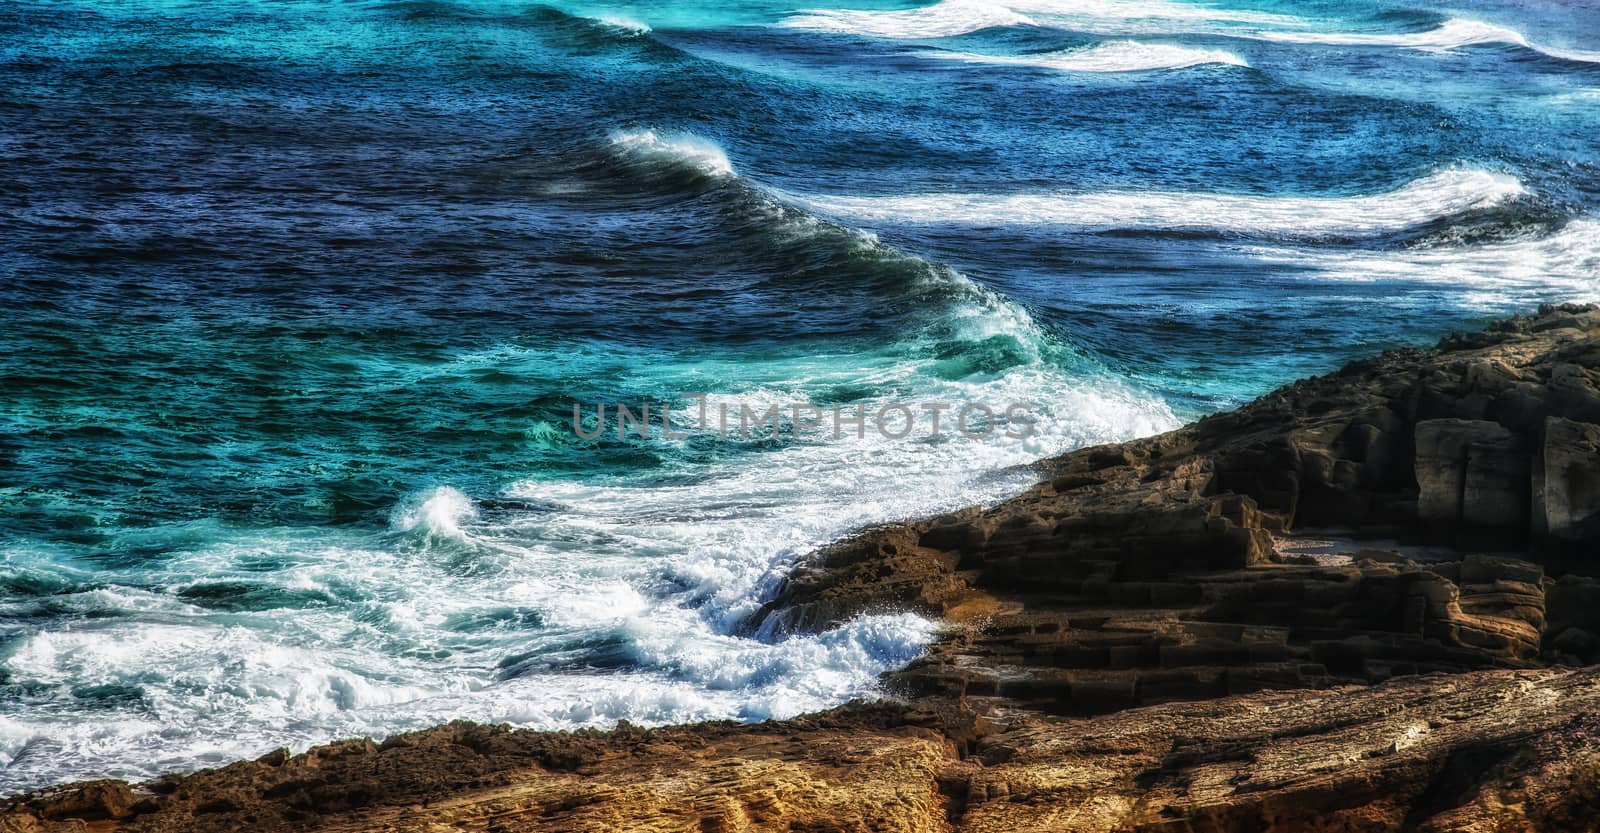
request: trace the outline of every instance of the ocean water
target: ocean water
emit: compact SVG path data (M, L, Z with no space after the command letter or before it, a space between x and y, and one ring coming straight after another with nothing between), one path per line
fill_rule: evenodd
M1005 497L1028 484L1027 463L1074 447L1158 432L1348 360L1549 302L1600 297L1600 10L1587 0L1470 0L1449 4L1136 0L798 0L545 4L505 0L8 0L0 20L0 794L83 777L143 777L354 735L383 735L459 717L545 728L786 716L876 694L876 674L912 659L935 633L927 619L886 609L819 636L750 632L741 625L803 553L862 525ZM576 436L573 403L693 403L877 408L898 401L1031 403L1030 437L735 435L684 424L681 436Z

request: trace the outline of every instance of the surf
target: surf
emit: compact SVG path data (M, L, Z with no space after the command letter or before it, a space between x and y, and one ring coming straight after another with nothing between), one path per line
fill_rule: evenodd
M803 435L784 425L773 438L727 442L682 418L686 438L593 442L653 455L659 464L617 474L521 474L490 490L443 484L403 496L383 529L294 527L235 530L210 523L150 531L167 542L158 590L142 589L134 576L107 575L51 596L57 610L96 622L91 629L23 634L9 647L8 672L46 691L0 722L0 789L94 776L148 777L351 736L378 737L458 719L550 729L787 717L878 694L878 675L914 659L935 633L932 621L909 613L867 614L824 634L743 634L743 625L805 554L864 525L1008 497L1032 484L1027 464L1062 450L1175 427L1178 420L1165 403L1049 333L1026 309L960 272L885 244L873 236L785 205L743 174L723 146L693 132L625 127L605 136L586 164L609 166L649 190L711 204L757 248L826 253L882 280L883 297L904 308L899 337L873 345L847 342L750 358L713 352L654 351L640 371L661 395L704 393L706 406L841 405L870 414L894 402L1033 402L1029 441L1002 436L889 439L874 432ZM550 349L510 344L427 370L434 377L490 366L512 379L553 363L599 367L620 360L617 344L600 342ZM123 706L86 720L79 702L51 709L50 680L123 696ZM817 283L782 286L796 299L827 293L836 275L817 273ZM584 444L558 427L537 432L542 442ZM247 600L293 598L295 605Z
M815 10L786 17L779 25L790 28L889 38L938 38L960 35L992 28L1039 25L1032 19L1008 6L982 0L942 0L934 5L916 9L895 11Z
M1330 250L1311 253L1301 249L1253 248L1248 253L1259 262L1300 270L1321 281L1364 283L1387 282L1463 287L1469 307L1486 311L1535 302L1600 302L1600 221L1580 217L1553 231L1529 230L1499 240L1463 245L1449 239L1390 252Z
M1027 66L1067 72L1117 73L1180 69L1211 64L1245 67L1248 63L1234 54L1221 50L1199 49L1170 44L1129 41L1114 41L1080 48L1051 52L1009 56L954 52L926 52L921 54L932 58L995 66Z
M873 196L791 194L790 198L813 210L851 222L920 225L1058 226L1086 230L1196 231L1226 235L1296 238L1353 237L1395 233L1446 217L1499 206L1527 192L1513 176L1479 169L1446 169L1387 192L1361 196L1252 195L1161 191L1037 192L1017 194L960 192Z
M1404 48L1437 53L1452 51L1472 46L1500 44L1526 48L1554 58L1576 62L1600 63L1600 53L1543 46L1530 41L1523 33L1511 28L1472 19L1450 18L1429 30L1406 33L1364 33L1289 31L1262 31L1253 36L1263 40L1285 43L1347 46Z
M809 10L785 17L779 25L784 27L892 39L908 39L952 37L995 28L1024 27L1047 27L1116 35L1167 34L1239 24L1291 24L1297 19L1271 13L1242 11L1159 0L1100 0L1084 3L1055 0L1016 0L1000 3L989 0L942 0L916 9L883 11L838 9Z

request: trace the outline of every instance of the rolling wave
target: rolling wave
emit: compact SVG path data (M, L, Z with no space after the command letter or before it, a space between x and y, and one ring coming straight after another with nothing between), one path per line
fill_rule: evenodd
M1011 396L1076 388L1084 392L1040 418L1065 449L1119 434L1118 421L1145 434L1177 422L1163 401L1122 385L1102 365L1054 339L1022 305L948 266L923 259L881 242L875 235L822 218L793 206L784 193L739 175L725 153L715 144L691 134L661 134L648 129L612 133L611 149L624 157L714 178L725 187L729 211L759 239L751 242L771 251L799 245L824 249L858 263L865 262L873 273L886 278L897 303L921 315L889 355L912 357L872 371L879 383L893 377L899 390L916 390L918 377L959 382L970 396L990 386ZM976 384L964 380L979 366L986 379ZM812 291L827 291L826 286L808 286ZM966 355L980 357L971 362L958 359Z
M882 11L842 10L813 10L790 16L779 24L788 27L893 39L937 38L955 36L991 28L1021 26L1045 26L1111 34L1152 34L1191 30L1198 24L1246 24L1278 25L1296 22L1295 18L1268 13L1239 11L1161 0L1013 0L1001 3L990 0L943 0L932 5L908 10Z
M649 25L634 18L623 15L602 15L594 19L604 25L631 35L641 35L650 33L652 29Z
M160 531L190 542L170 545L161 566L164 587L205 588L203 593L151 591L115 574L58 588L50 604L96 623L93 628L27 633L9 647L9 679L34 685L25 709L0 715L0 790L93 776L140 778L351 736L377 737L461 718L547 729L784 717L878 694L878 675L912 660L933 637L937 625L913 613L865 615L827 633L744 638L739 630L803 553L862 526L1003 498L1033 482L1025 464L1067 449L1175 428L1178 421L1162 399L1125 384L1094 360L1055 342L1022 306L955 271L778 202L742 176L719 146L692 134L633 129L612 134L603 159L635 183L643 176L712 204L758 248L802 247L849 280L877 272L910 317L903 332L884 343L823 345L760 359L695 352L651 356L650 389L706 392L709 411L802 404L871 414L896 403L1030 403L1033 438L889 438L873 432L774 437L757 453L729 451L681 465L667 447L715 444L717 429L695 425L691 408L673 408L687 439L660 437L643 446L668 462L637 477L539 475L478 496L444 485L411 495L394 507L386 530L279 527L245 531L211 524ZM512 375L555 366L615 368L622 359L614 342L496 349L494 366ZM65 679L81 690L134 707L84 706L58 693ZM250 604L260 598L305 598L304 604ZM18 568L0 563L0 585ZM57 569L54 583L78 577Z
M1185 68L1208 64L1249 66L1244 60L1226 51L1191 48L1170 44L1115 41L1082 48L1019 56L996 56L967 53L933 52L922 53L930 57L981 64L1030 66L1072 72L1113 73Z
M1390 47L1408 48L1432 52L1443 52L1474 45L1503 44L1520 46L1556 58L1577 62L1600 63L1600 53L1556 48L1535 44L1517 30L1476 20L1452 18L1427 31L1407 33L1272 32L1267 30L1254 35L1259 39L1283 43Z
M1300 237L1356 236L1396 232L1468 211L1497 206L1526 192L1514 177L1475 169L1444 170L1384 194L1350 197L1267 196L1146 191L1026 194L932 193L897 196L789 196L815 211L857 222L887 222L911 225L954 224L999 226L1022 225L1065 226L1095 230L1150 230L1205 231L1225 234Z
M874 236L815 216L775 198L775 192L736 173L725 152L714 143L691 134L661 133L647 128L614 132L610 138L610 149L624 164L649 166L648 172L665 177L672 185L695 185L706 180L726 189L727 209L760 240L755 244L769 251L800 246L843 255L855 261L867 261L874 276L886 280L885 290L914 300L914 307L948 309L953 313L926 330L948 340L984 340L1002 334L1015 341L1021 354L1037 361L1049 338L1025 309L949 267L930 262L885 245Z
M1359 33L1293 30L1307 22L1303 19L1279 14L1222 9L1161 0L1094 0L1088 3L1065 0L943 0L932 5L909 10L871 11L841 9L805 11L786 18L779 26L890 39L914 39L952 37L992 28L1023 26L1049 27L1111 35L1199 33L1220 34L1281 43L1389 47L1445 52L1473 45L1500 44L1520 46L1554 58L1582 63L1600 63L1600 52L1557 47L1536 43L1513 28L1476 20L1452 18L1427 31L1404 33ZM1208 60L1203 63L1237 63L1233 61ZM1081 71L1097 71L1075 67L1065 67Z
M626 158L643 163L674 167L689 173L715 178L731 176L734 170L725 152L716 144L691 134L662 132L651 129L617 130L610 135L610 146L616 153Z
M1466 246L1456 245L1425 246L1398 251L1335 251L1311 252L1295 248L1256 248L1248 251L1254 261L1282 268L1308 270L1320 280L1362 282L1387 281L1436 283L1465 288L1466 304L1488 311L1502 310L1509 304L1529 304L1533 298L1542 301L1600 302L1600 221L1579 218L1552 234L1530 234L1498 242Z
M1038 25L1034 20L1004 5L983 0L944 0L931 6L915 9L895 11L819 10L798 14L785 19L780 25L792 28L900 39L931 38L954 36L990 28Z

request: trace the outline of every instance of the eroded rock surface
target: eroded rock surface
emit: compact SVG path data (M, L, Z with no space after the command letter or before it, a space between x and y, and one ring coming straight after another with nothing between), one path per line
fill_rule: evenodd
M868 610L914 608L956 624L927 656L890 678L904 694L978 698L1068 714L1272 689L1378 682L1399 675L1591 661L1600 642L1592 635L1587 584L1546 574L1600 569L1600 538L1589 528L1600 506L1600 426L1579 420L1599 417L1600 312L1567 306L1446 341L1436 350L1398 351L1286 387L1245 407L1154 438L1082 450L1045 463L1041 483L1012 501L869 530L820 552L793 574L752 625L770 632L825 628ZM1280 554L1280 540L1307 523L1352 534L1454 543L1464 550L1443 563L1408 559L1404 545L1350 543L1346 557L1321 564Z
M1566 306L1443 342L1436 350L1399 351L1285 388L1242 408L1155 438L1084 450L1041 464L1039 485L1003 504L867 530L808 559L748 627L769 635L831 627L864 611L913 609L944 618L948 627L928 655L886 679L901 703L851 706L782 722L551 734L457 723L381 742L357 740L136 786L102 780L18 797L0 812L0 833L59 831L695 831L1026 833L1030 831L1592 831L1600 829L1600 667L1600 617L1600 431L1600 311ZM1308 548L1305 527L1339 529L1329 544Z
M1482 672L1411 677L1377 686L1258 694L1140 708L1089 718L1065 718L1018 710L972 721L953 708L858 704L807 718L750 726L722 724L608 732L545 733L456 724L375 744L357 742L165 780L119 796L92 785L24 798L0 818L0 830L36 833L120 829L155 833L292 830L440 833L495 831L703 833L707 831L811 831L819 833L1104 833L1112 831L1593 831L1600 806L1600 669Z

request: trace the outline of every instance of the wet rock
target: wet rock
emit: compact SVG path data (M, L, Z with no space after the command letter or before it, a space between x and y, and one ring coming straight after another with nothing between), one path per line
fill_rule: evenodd
M119 819L129 816L136 799L130 787L122 781L102 780L79 785L69 789L48 792L32 802L32 808L40 819L51 821L69 820L98 821Z
M1545 423L1545 435L1535 472L1536 482L1534 512L1536 534L1565 544L1600 539L1600 425L1553 417Z
M124 830L133 833L208 833L372 830L393 833L488 830L512 833L625 833L723 830L750 833L1096 833L1185 830L1450 831L1592 831L1600 812L1600 669L1474 672L1447 677L1411 677L1369 687L1229 694L1250 681L1212 670L1164 671L1146 683L1206 694L1204 700L1128 709L1089 718L1066 718L1012 711L991 719L949 705L854 705L792 720L749 725L713 723L644 731L545 733L481 726L471 730L493 752L467 768L438 753L459 747L462 723L414 734L410 746L305 756L276 767L252 762L181 777L163 812L117 820L47 819L25 801L0 809L0 831ZM308 813L291 795L268 795L284 767L306 766L313 760L326 785L361 784L374 796L368 804ZM581 775L526 765L531 758L563 752L590 760ZM1127 697L1120 678L1081 673L1068 682L1111 698ZM396 767L392 754L431 749Z
M1421 523L1453 530L1461 526L1524 530L1529 508L1531 457L1521 438L1497 423L1479 420L1437 419L1418 422L1415 431L1415 472L1419 489L1417 513Z

